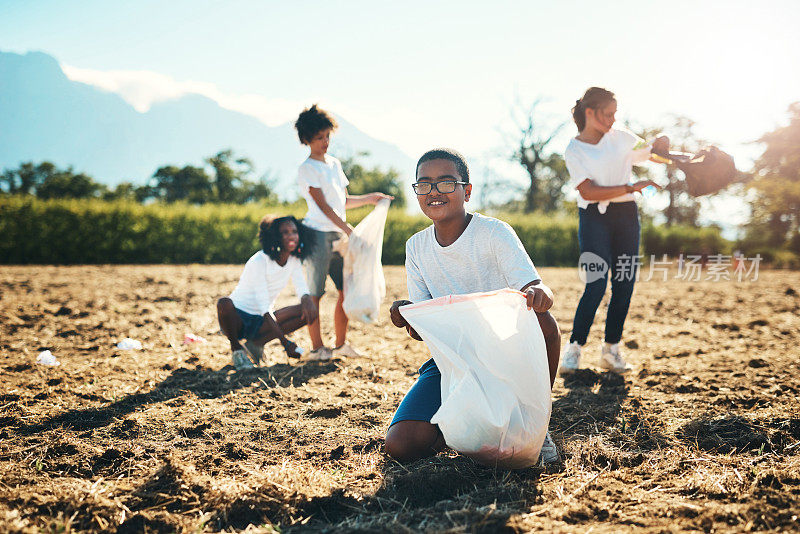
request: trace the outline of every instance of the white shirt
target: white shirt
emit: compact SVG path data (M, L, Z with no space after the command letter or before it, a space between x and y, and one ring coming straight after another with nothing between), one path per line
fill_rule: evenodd
M527 284L540 278L530 258L518 237L510 225L497 219L474 213L467 227L455 242L444 248L436 240L433 225L413 235L406 243L406 268L409 299L414 303L447 295L492 291L505 288L520 290Z
M645 145L643 140L631 132L624 130L611 129L595 145L572 138L565 151L565 161L570 177L569 188L576 188L587 178L602 186L615 186L624 185L630 182L633 164L645 161L650 157L651 145ZM636 200L631 193L597 203L600 213L604 213L609 202L623 202ZM578 194L578 207L586 209L588 205L598 201L588 201ZM634 148L640 143L644 146L638 149Z
M282 267L262 251L258 251L247 261L239 281L229 298L233 301L235 307L245 312L256 315L262 315L273 311L275 300L291 279L298 297L308 294L308 290L301 262L296 256L290 255L286 264Z
M346 217L345 205L346 201L346 188L349 182L343 171L339 160L326 154L324 162L309 158L304 161L299 167L297 181L301 194L307 202L308 210L303 222L306 226L319 231L335 231L341 233L341 229L334 224L322 211L309 193L309 187L320 188L326 201L337 215L344 221Z

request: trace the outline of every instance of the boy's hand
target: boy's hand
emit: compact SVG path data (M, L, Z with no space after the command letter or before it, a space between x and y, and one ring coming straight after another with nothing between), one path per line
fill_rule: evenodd
M377 204L379 201L385 199L394 200L393 196L378 192L374 192L376 193L371 193L369 196L369 202L373 204Z
M318 310L313 301L309 295L303 295L301 298L302 318L305 319L307 325L315 322L318 318Z
M540 286L531 286L526 291L527 308L538 313L542 313L547 311L553 306L553 300L551 295Z
M412 302L408 300L398 300L393 303L390 309L390 319L395 326L399 328L405 327L409 335L416 340L422 341L421 337L408 323L402 315L399 310L400 307L408 304L412 304Z

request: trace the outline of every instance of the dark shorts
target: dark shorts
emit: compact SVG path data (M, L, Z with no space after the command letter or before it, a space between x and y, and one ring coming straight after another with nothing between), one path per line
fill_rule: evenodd
M264 320L263 316L251 314L243 311L237 308L234 308L241 319L243 324L238 334L238 339L254 340L258 338L258 333L262 325Z
M308 229L307 234L312 246L311 253L304 261L307 282L311 297L321 297L325 291L325 281L329 275L338 291L343 291L343 258L339 253L333 251L333 243L341 238L342 234L335 232L328 232Z
M419 369L420 374L417 380L401 402L392 420L390 426L398 422L408 420L425 421L429 422L441 405L441 374L433 359L429 359Z

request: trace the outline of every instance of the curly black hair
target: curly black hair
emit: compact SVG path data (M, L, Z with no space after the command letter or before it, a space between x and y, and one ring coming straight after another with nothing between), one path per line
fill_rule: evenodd
M308 144L318 132L328 129L335 130L338 126L337 122L331 114L326 111L319 108L315 104L308 108L304 109L300 114L295 124L299 139L302 144Z
M303 260L310 254L312 246L309 237L309 228L304 225L293 216L276 217L269 215L265 215L259 223L259 229L258 238L264 253L273 261L277 261L281 251L282 240L279 229L282 223L289 222L294 223L297 228L299 236L298 245L296 249L291 254Z

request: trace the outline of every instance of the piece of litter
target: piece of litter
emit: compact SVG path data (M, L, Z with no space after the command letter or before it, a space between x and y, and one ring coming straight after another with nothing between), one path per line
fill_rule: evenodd
M61 364L52 353L49 349L44 351L40 352L37 358L36 363L49 366L57 366Z
M130 338L126 337L116 345L118 349L123 350L142 350L142 344L140 341Z
M207 341L206 339L198 335L191 333L186 333L183 340L183 344L198 343L206 343Z

